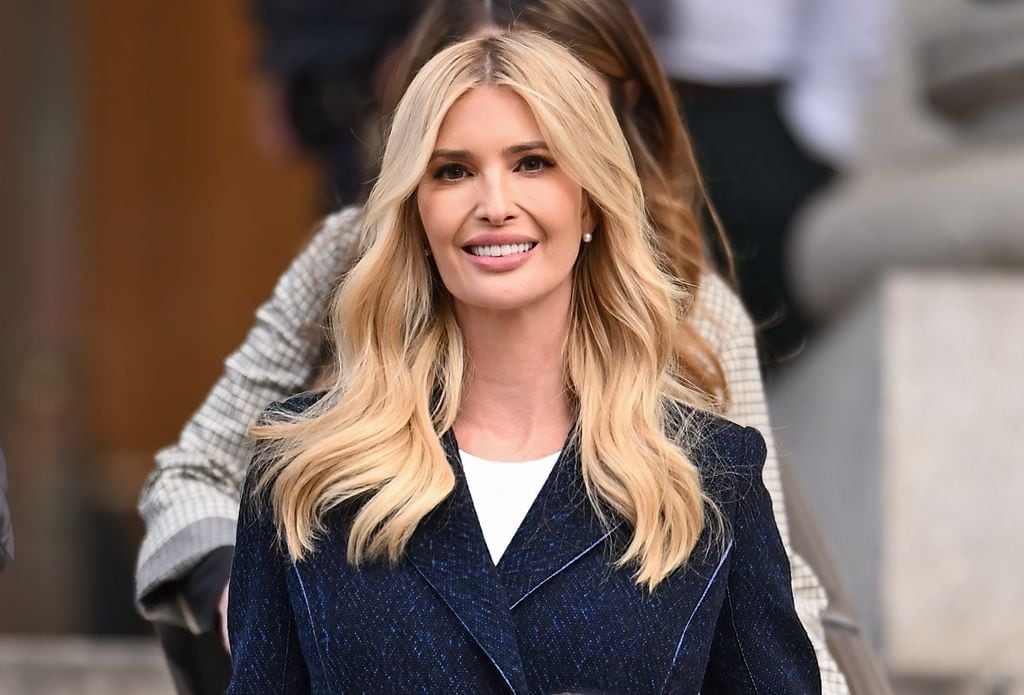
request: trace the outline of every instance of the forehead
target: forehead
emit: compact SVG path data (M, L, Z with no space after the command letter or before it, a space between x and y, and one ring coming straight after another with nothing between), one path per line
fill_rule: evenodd
M509 87L483 86L470 89L454 103L444 118L438 133L437 147L447 149L471 149L492 144L502 147L519 142L542 139L541 130L533 113L526 101Z

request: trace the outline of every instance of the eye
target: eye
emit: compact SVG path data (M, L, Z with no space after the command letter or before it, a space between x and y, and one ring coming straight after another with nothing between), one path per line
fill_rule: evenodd
M520 160L517 165L516 171L531 172L538 172L555 166L554 162L544 157L537 155L529 155Z
M444 181L456 181L467 177L469 174L468 170L462 165L453 163L449 163L438 168L434 171L433 178Z

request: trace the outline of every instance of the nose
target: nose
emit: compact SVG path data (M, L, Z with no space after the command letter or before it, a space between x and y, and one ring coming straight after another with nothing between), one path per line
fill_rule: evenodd
M480 183L479 198L477 204L477 216L481 221L485 221L494 226L502 226L515 218L515 204L513 199L514 195L507 177L502 173L479 176Z

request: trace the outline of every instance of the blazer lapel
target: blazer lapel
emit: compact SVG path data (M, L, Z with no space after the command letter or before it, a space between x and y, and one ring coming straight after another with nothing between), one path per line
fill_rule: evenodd
M428 515L414 533L406 547L406 557L453 612L499 671L513 693L525 693L529 690L516 639L516 629L509 610L508 598L486 546L462 469L454 436L448 432L441 441L456 476L456 486L451 496Z
M564 570L589 551L594 550L622 524L614 514L609 513L610 526L602 525L586 496L580 465L577 437L571 433L554 468L498 564L497 569L504 583L511 610L540 586Z

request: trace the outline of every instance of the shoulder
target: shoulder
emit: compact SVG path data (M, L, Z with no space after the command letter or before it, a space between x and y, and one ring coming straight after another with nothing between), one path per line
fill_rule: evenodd
M753 427L745 427L713 414L673 401L668 404L666 433L675 439L697 468L708 491L716 498L725 491L720 488L723 484L735 490L747 487L761 476L767 453L767 446L761 433Z
M354 254L361 234L363 214L363 208L359 206L348 206L328 215L320 221L313 236L308 242L303 256L310 258L311 262L332 264L345 262Z
M276 310L285 314L283 318L291 323L298 318L306 320L319 320L323 302L329 297L339 278L348 268L357 254L362 226L362 207L350 206L327 216L318 223L312 236L307 238L300 251L276 285L273 300ZM320 331L313 330L314 338L310 339L309 343L318 343Z
M280 449L276 445L276 440L257 438L254 445L252 463L249 467L243 484L242 499L253 502L253 507L259 510L269 499L270 482L264 478L280 453ZM260 416L257 422L257 427L287 423L301 418L322 401L325 391L299 393L285 399L271 403Z
M299 393L285 399L271 403L264 411L260 419L261 423L267 424L293 420L305 414L322 401L327 392L322 390Z
M330 214L325 217L321 225L322 230L329 234L340 234L358 232L361 226L363 214L363 207L358 205L351 205L345 207Z
M666 433L677 440L690 454L699 456L706 451L716 451L726 453L739 454L740 450L753 449L751 453L756 454L765 448L763 437L757 429L740 425L719 415L673 400L668 400L665 405Z
M753 324L740 298L720 275L711 271L702 273L693 305L689 317L695 328L711 345L717 352L724 348L738 335L753 335Z

